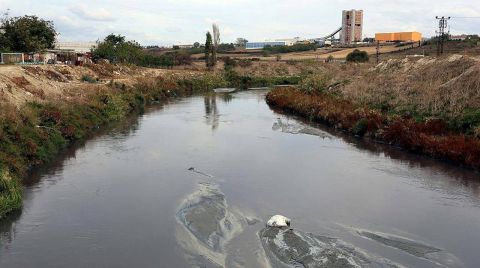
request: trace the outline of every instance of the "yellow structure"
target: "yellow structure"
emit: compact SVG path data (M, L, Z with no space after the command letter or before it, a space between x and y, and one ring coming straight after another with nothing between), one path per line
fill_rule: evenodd
M393 33L376 33L375 35L375 39L376 41L385 42L392 42L401 41L405 42L409 41L413 41L417 42L422 40L422 34L418 32L395 32Z

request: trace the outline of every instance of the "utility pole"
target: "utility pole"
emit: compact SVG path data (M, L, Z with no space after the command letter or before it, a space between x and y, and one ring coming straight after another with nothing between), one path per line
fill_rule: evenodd
M437 56L440 56L444 52L445 32L445 31L448 27L448 20L452 19L449 17L441 16L443 17L436 16L436 18L439 22L439 30L437 31L438 35L438 41L437 52Z
M380 41L377 41L376 44L376 61L377 65L379 64L380 50Z

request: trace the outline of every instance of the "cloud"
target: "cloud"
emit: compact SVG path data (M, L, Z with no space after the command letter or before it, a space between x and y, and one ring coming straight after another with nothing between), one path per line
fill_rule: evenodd
M418 30L428 37L434 35L438 25L435 15L454 16L449 24L453 33L479 33L478 19L463 19L458 17L480 16L480 7L472 0L458 0L454 1L440 0L402 0L392 1L370 0L355 1L351 0L213 0L101 0L82 0L81 4L76 0L0 0L0 10L10 7L13 16L33 14L46 19L53 20L62 39L67 38L73 41L102 39L110 33L126 35L128 39L134 39L144 45L168 45L182 43L205 42L205 31L211 31L211 24L216 21L220 28L222 42L232 42L238 37L243 37L251 41L295 37L313 38L327 35L341 25L341 10L346 9L364 9L364 35L370 37L377 32L391 31ZM74 3L69 5L64 3Z
M89 8L83 5L77 5L69 8L69 11L81 18L85 20L102 21L114 21L116 20L112 15L110 12L105 9L101 8Z

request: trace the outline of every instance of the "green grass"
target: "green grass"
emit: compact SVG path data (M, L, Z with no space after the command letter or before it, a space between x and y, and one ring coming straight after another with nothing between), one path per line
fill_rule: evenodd
M22 188L20 183L17 179L13 177L7 172L1 169L0 170L0 219L5 216L9 212L21 208L22 204Z

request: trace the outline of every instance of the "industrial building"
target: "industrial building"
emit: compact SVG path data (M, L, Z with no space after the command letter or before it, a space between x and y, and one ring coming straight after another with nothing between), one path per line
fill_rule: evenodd
M375 40L381 42L417 42L422 40L422 34L418 32L393 32L391 33L376 33L375 36Z
M266 41L262 42L247 42L246 45L246 49L262 49L267 46L286 46L287 44L287 42L283 41Z
M56 42L55 47L55 49L62 50L69 50L73 51L77 53L85 53L89 52L97 46L97 43L93 42Z
M342 29L340 33L340 43L344 45L349 45L357 43L362 41L363 23L363 10L344 10L342 13Z
M294 37L296 38L286 39L279 39L271 41L251 42L247 42L246 45L246 49L252 50L255 49L262 49L267 46L290 46L294 45L298 43L303 43L308 41L302 39L298 37Z

